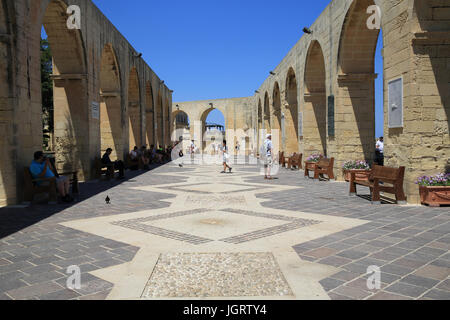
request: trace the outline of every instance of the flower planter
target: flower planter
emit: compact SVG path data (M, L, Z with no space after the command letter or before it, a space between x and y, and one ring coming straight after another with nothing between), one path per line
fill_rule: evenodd
M319 162L315 162L307 161L305 163L305 169L313 170L315 169L315 165Z
M450 186L419 186L419 189L421 201L422 204L426 204L432 207L438 207L442 205L450 205Z
M351 178L351 172L355 172L356 173L355 176L357 180L363 180L368 181L371 172L370 170L358 169L352 169L348 170L343 170L343 174L345 181L349 182Z

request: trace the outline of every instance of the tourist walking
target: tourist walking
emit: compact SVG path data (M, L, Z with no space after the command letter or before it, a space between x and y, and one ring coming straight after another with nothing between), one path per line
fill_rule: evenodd
M264 158L265 179L272 180L271 173L271 169L273 162L272 156L273 154L273 145L271 140L272 138L271 134L267 134L266 139L263 144L263 149L261 153L261 154Z
M223 162L224 170L220 173L226 173L226 169L228 168L230 174L232 170L232 168L227 163L229 160L229 156L227 144L226 139L225 141L224 139L222 148L223 158Z
M191 161L194 161L195 154L195 150L196 146L195 145L194 140L191 141L190 149Z

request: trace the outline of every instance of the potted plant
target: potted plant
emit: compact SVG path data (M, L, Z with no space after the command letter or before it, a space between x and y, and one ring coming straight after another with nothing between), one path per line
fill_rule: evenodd
M442 205L450 205L450 174L441 173L433 176L425 176L419 177L416 183L419 185L419 191L422 204L427 204L432 207L438 207Z
M306 160L306 162L312 163L316 163L320 161L319 160L323 158L324 156L320 154L312 154L314 155L310 155Z
M320 154L313 154L308 157L305 162L305 175L308 170L314 170L315 168L316 163L318 163L320 159L324 158L324 156Z
M370 167L367 162L366 162L362 160L352 160L345 162L342 167L345 180L346 181L350 181L351 173L352 172L356 172L356 176L358 180L367 180L369 179L370 171Z

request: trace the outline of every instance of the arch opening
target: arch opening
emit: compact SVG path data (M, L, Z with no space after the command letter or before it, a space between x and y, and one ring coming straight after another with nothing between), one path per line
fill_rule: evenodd
M313 41L309 48L306 62L305 73L304 116L303 138L305 153L309 155L316 153L327 155L326 127L327 123L326 102L326 75L324 57L321 46L317 41Z
M50 135L46 138L51 139L51 143L44 144L47 150L55 152L56 167L61 171L79 171L79 177L82 181L90 174L89 144L89 121L86 67L84 46L80 30L71 30L67 28L66 19L67 6L63 1L56 0L49 3L44 13L41 40L46 40L51 53L51 66L46 70L41 61L41 102L45 103L43 113L46 117L48 126L45 131Z
M156 124L155 124L157 136L156 134L156 143L158 147L163 147L164 145L164 136L163 138L164 130L163 109L163 105L162 101L161 92L158 92L158 95L156 109L156 114L155 118Z
M154 112L155 112L153 104L153 90L150 82L147 82L146 86L145 103L145 118L146 138L146 142L147 146L149 146L154 145L155 141L154 118Z
M202 149L203 153L212 154L217 154L219 149L223 142L226 138L226 134L225 129L226 123L224 115L220 109L214 108L209 108L208 110L204 111L200 119L202 126ZM232 149L232 143L228 141L228 147Z
M273 92L272 113L271 111L272 121L271 132L274 136L272 137L274 140L275 136L278 136L278 141L276 141L272 140L278 144L278 149L282 151L282 138L283 138L281 122L281 97L280 90L278 82L275 82Z
M171 127L171 121L169 109L169 101L166 97L164 107L164 135L165 147L167 148L171 142L171 131L170 133Z
M189 148L192 140L191 135L191 125L189 117L187 113L180 110L178 110L172 113L173 125L173 130L171 134L171 140L175 142L177 141L181 142L182 146L182 150L187 154L189 153Z
M142 133L141 126L142 122L141 117L140 90L139 79L137 71L135 67L133 67L130 72L129 78L128 89L128 106L129 128L129 146L130 150L136 146L139 148L142 146Z
M101 152L100 156L105 152L107 148L112 148L114 152L110 155L112 160L123 159L123 153L124 147L122 123L121 91L120 78L120 72L115 53L112 45L108 44L103 49L101 58L100 81L100 140Z
M271 133L271 121L270 110L269 95L266 91L264 101L264 114L263 129L264 129L266 133Z
M261 131L263 128L263 122L264 124L262 109L261 99L259 99L258 102L257 126L257 143L258 149L262 142Z
M287 75L286 84L286 97L287 105L284 114L284 118L285 136L283 146L284 144L284 150L289 153L299 152L299 140L298 105L297 83L296 76L294 70L290 68Z
M366 11L368 7L376 3L372 0L355 0L351 6L345 19L341 36L338 57L338 93L336 127L339 144L345 150L346 158L365 160L371 163L374 159L375 151L376 118L375 105L375 83L377 76L375 72L375 59L380 30L367 28L367 21L368 15ZM344 159L338 159L337 166L341 165ZM383 118L380 113L379 122Z

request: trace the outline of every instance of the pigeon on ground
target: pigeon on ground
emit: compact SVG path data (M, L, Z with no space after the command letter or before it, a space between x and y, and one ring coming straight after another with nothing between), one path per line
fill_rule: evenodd
M181 164L179 164L179 167L182 168L184 166Z
M110 199L108 195L105 200L106 202L106 204L110 204Z

